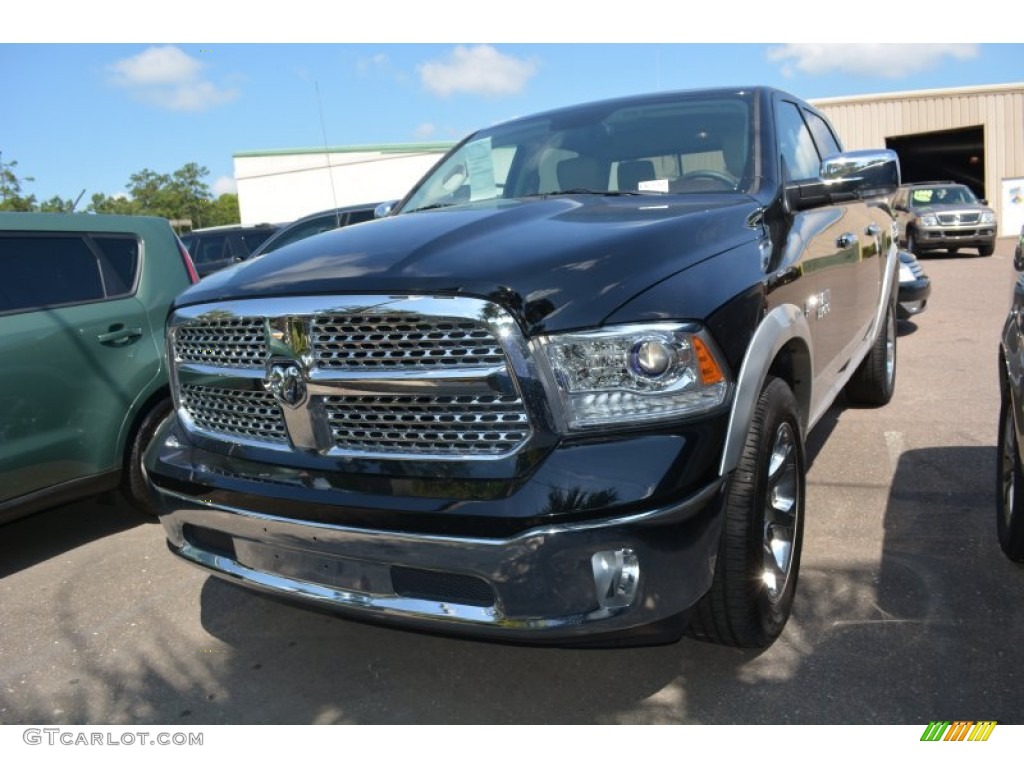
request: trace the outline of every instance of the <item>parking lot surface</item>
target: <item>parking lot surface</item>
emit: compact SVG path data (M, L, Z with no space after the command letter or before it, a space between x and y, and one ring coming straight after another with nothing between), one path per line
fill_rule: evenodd
M995 536L995 446L998 409L997 346L1014 279L1011 240L1003 239L990 259L964 254L921 259L934 287L927 312L900 326L896 396L885 409L850 408L841 397L810 436L806 535L794 615L779 641L766 651L731 650L686 639L670 646L613 650L530 648L430 636L348 621L284 604L214 579L168 554L160 525L143 520L121 500L102 499L60 507L0 528L0 724L448 723L877 723L924 724L940 718L1024 723L1024 569L1002 557Z

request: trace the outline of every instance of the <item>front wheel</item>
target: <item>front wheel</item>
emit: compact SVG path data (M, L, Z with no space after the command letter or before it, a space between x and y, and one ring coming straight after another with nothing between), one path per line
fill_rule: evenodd
M978 251L980 256L984 257L988 257L993 255L995 246L992 244L987 245L979 246Z
M909 227L906 232L906 240L905 249L909 252L916 255L915 253L916 243L916 238L913 231Z
M1024 478L1021 467L1011 398L1008 392L1002 398L1000 413L1000 427L997 443L997 454L999 458L997 498L997 533L1000 546L1009 559L1019 562L1024 561Z
M159 511L148 490L142 468L142 458L145 451L159 427L172 411L171 400L162 400L156 404L145 414L136 431L126 454L122 485L123 493L131 505L147 516L154 517L158 515Z
M779 636L789 617L797 584L804 523L805 460L796 400L784 380L769 378L761 392L737 468L733 472L726 497L722 537L711 589L695 607L688 632L698 639L741 647L767 647Z

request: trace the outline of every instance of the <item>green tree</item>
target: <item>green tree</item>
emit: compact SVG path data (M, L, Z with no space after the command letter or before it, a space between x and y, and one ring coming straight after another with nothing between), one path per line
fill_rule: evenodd
M240 222L240 213L237 193L226 193L221 195L209 204L206 216L204 220L204 226L217 226L231 224L236 224Z
M135 205L137 214L160 216L170 219L182 217L177 215L179 206L171 187L171 176L164 174L159 174L149 169L144 169L129 176L129 184L128 191Z
M94 193L86 210L88 212L102 214L134 214L138 213L136 202L130 198L118 196L110 196L100 193Z
M209 187L202 179L210 174L208 169L195 163L188 163L174 172L167 186L168 197L176 213L175 219L191 219L195 228L208 225L206 215L211 204L211 193Z
M55 195L54 197L39 204L38 209L40 212L63 213L74 213L76 201L70 199L65 199Z
M18 164L16 160L5 164L2 159L2 153L0 153L0 210L9 211L32 211L36 209L36 200L34 195L22 196L22 182L34 181L33 177L18 177L15 171Z

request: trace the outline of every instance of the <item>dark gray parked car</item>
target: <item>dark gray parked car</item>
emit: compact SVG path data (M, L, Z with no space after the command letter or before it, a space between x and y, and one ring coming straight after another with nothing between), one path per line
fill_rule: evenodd
M249 258L260 245L278 230L277 225L265 224L251 226L231 225L198 229L181 236L182 241L188 250L199 276L203 277L237 262Z
M372 220L377 203L371 203L327 210L305 216L283 227L262 243L250 256L254 257L272 252L282 247L318 234L354 224Z
M900 244L917 256L926 251L945 250L955 254L960 248L976 248L981 256L990 256L994 252L996 236L995 212L988 207L985 200L979 200L967 186L951 182L931 182L903 185L892 200L899 230Z

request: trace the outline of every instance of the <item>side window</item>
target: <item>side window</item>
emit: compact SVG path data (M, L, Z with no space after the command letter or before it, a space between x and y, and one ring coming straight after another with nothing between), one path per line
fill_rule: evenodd
M365 210L358 210L349 213L347 223L349 225L372 220L375 218L373 209L367 209Z
M818 115L805 109L804 115L812 133L814 140L817 145L819 152L823 158L842 152L842 148L827 122Z
M245 248L237 255L245 259L253 251L269 238L276 230L269 228L254 231L241 233L241 238Z
M205 266L211 264L215 264L226 257L225 251L227 247L227 236L223 234L218 235L206 235L196 238L193 255L193 260L196 266Z
M810 132L803 120L797 105L791 102L779 101L776 106L776 127L780 152L786 162L788 178L793 180L815 178L820 174L820 160Z
M138 240L133 237L103 236L93 236L92 240L101 253L100 265L107 298L130 294L134 289L138 270L140 249Z
M48 236L14 235L0 237L0 273L5 277L0 283L0 312L20 311L32 308L98 301L104 297L104 289L97 257L82 235Z

